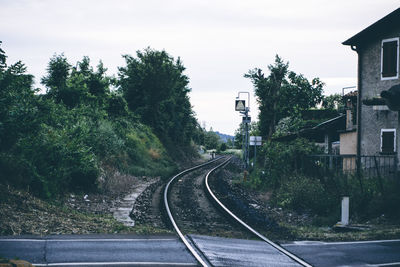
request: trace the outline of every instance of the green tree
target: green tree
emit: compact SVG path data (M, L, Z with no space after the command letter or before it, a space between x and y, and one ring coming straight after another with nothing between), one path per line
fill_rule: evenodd
M58 102L65 101L69 102L70 100L66 98L67 83L67 79L69 75L71 67L66 58L63 54L59 55L55 55L51 58L47 68L47 75L41 78L41 83L47 87L47 95L51 96Z
M239 128L235 130L234 137L234 145L236 149L241 149L243 144L243 137L242 124L240 124Z
M69 78L69 82L72 86L71 87L79 88L83 88L81 95L82 98L86 100L96 100L95 104L101 106L105 104L110 93L110 86L115 83L114 79L106 75L107 68L105 68L101 60L96 67L96 72L90 64L90 58L86 56L79 62L77 62L76 67L72 67L71 74Z
M34 132L38 127L36 100L34 93L36 91L32 88L33 84L33 76L26 73L26 66L20 61L7 67L6 57L5 52L0 48L0 152L9 150L14 146L18 139L27 134Z
M232 139L228 139L226 143L227 148L233 148L233 143Z
M322 98L323 84L318 78L314 78L310 83L303 75L289 71L289 63L284 61L276 54L274 65L268 65L269 74L267 77L262 70L258 68L249 71L244 77L249 78L252 82L254 86L260 111L259 116L259 129L262 136L268 139L274 134L276 125L280 119L310 108L321 102Z
M193 136L192 138L195 143L199 145L205 145L205 137L206 131L205 129L201 127L199 123L196 123L196 125Z
M47 74L41 79L41 83L47 87L47 96L54 99L58 103L64 103L67 107L72 108L82 104L87 104L91 103L102 106L106 104L110 91L110 87L115 80L105 74L107 70L101 61L99 63L96 72L90 64L90 59L86 56L73 67L71 65L63 54L60 55L55 55L51 58L47 68Z
M220 143L220 139L219 135L214 132L211 127L210 131L206 131L205 134L205 145L206 149L216 149L218 148Z
M324 109L339 110L337 111L342 112L344 111L344 107L343 98L340 94L331 94L333 95L325 96L323 98L322 102L322 106Z
M126 116L129 114L128 107L127 103L125 99L121 94L113 92L110 95L108 102L107 110L108 114L114 117L122 116Z
M244 125L245 124L241 123L238 129L235 130L234 139L234 145L236 149L241 149L243 144L244 132L245 130ZM252 121L248 126L249 136L260 136L259 123L258 121Z
M126 67L119 67L119 89L123 94L128 104L130 110L139 115L144 123L150 126L163 142L188 145L193 137L197 124L189 99L188 93L190 92L189 83L189 79L184 73L185 68L179 57L176 61L166 51L158 51L148 48L143 51L137 51L136 58L129 55L125 55Z
M227 150L227 144L225 143L221 143L219 147L219 150L223 152Z

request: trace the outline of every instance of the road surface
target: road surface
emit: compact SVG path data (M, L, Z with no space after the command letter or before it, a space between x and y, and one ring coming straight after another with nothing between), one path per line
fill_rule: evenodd
M0 237L0 256L10 258L17 258L29 261L37 266L197 266L196 261L189 253L181 242L174 235L152 236L122 235L64 235L62 236L44 236ZM400 266L400 240L388 240L384 241L352 242L324 242L306 241L284 244L283 247L315 266L369 266L373 267L384 266ZM298 266L285 257L274 252L263 241L231 239L193 235L189 237L212 265L229 266L287 266Z

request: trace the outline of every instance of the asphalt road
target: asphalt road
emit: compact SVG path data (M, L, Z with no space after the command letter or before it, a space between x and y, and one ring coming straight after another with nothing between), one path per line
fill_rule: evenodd
M316 267L347 266L369 266L373 267L384 266L400 266L400 240L384 240L380 241L352 242L325 242L305 241L282 245L284 248L306 260L309 263Z
M301 267L301 265L297 263L290 258L279 251L277 249L262 241L237 239L215 237L195 235L190 235L189 238L195 246L205 257L212 266L244 266L248 267L253 266L270 266Z
M30 262L36 266L197 266L195 259L186 251L186 247L174 236L143 236L117 235L105 235L69 236L31 237L21 237L17 239L9 238L0 238L0 256L6 257L10 259L17 258L25 260Z
M38 266L197 266L196 261L188 252L182 243L174 236L147 236L125 235L68 235L64 236L52 236L40 237L36 236L6 237L0 237L0 256L10 258L17 258L29 261ZM400 266L400 240L388 240L386 241L352 242L296 242L284 244L283 247L317 267L342 266ZM211 264L218 266L299 266L283 255L277 252L262 241L246 240L201 236L190 236L191 240Z

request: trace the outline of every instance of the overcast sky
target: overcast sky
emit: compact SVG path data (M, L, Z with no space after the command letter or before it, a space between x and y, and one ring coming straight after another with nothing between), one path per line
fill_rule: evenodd
M242 75L256 66L265 70L277 54L290 63L290 69L311 79L317 76L326 83L325 94L340 93L342 87L356 85L356 53L340 43L399 7L399 0L274 0L211 0L194 1L188 0L125 0L36 0L0 0L0 40L11 64L21 59L28 67L28 72L36 76L36 87L40 87L39 82L52 55L63 53L73 65L84 56L89 56L94 66L101 59L109 70L108 75L117 74L117 66L124 66L123 54L135 55L136 51L149 47L159 50L165 49L172 57L181 57L191 82L191 101L200 123L224 133L233 134L241 121L238 113L234 111L234 101L239 91L251 92L251 114L254 120L258 114L251 82Z

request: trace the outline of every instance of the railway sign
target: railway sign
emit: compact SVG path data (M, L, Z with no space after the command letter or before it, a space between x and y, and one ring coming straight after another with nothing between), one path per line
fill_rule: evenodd
M251 117L249 116L245 117L242 117L242 122L245 123L250 123L251 121Z
M245 111L245 100L235 100L235 111Z
M250 145L255 146L261 146L262 144L262 137L260 136L250 136Z

